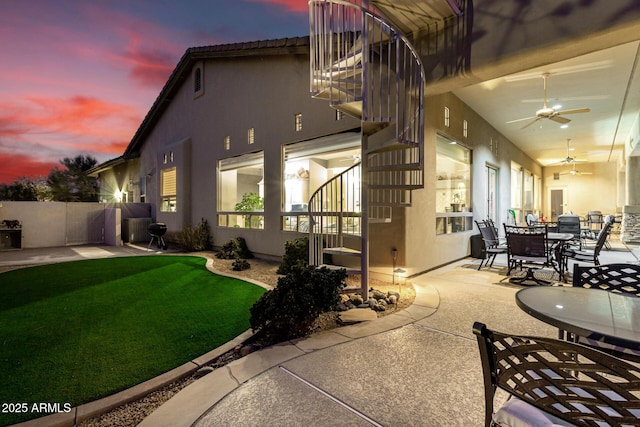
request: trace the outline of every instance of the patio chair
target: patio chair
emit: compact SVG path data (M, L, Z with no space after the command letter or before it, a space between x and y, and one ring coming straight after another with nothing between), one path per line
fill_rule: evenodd
M568 249L563 252L562 257L563 257L562 261L566 271L568 271L568 262L570 259L575 261L592 263L596 266L600 264L599 259L599 255L606 242L607 239L610 233L613 221L613 217L608 216L603 227L600 231L595 246L593 250L582 250Z
M487 221L475 221L476 224L481 234L485 248L485 258L481 260L478 270L482 269L483 262L485 263L485 267L488 266L491 268L495 259L498 254L502 254L507 252L507 247L500 244L495 228L491 222Z
M593 245L597 242L601 229L592 230L591 228L586 228L581 232L582 246L584 247L589 245ZM615 216L611 215L606 215L603 220L603 225L610 221L612 224L612 228L615 221ZM607 240L605 240L604 248L610 249L610 246ZM611 234L611 229L608 233Z
M595 266L581 266L575 263L573 271L573 286L591 289L597 289L615 293L619 293L636 297L640 297L640 265L634 264L618 263ZM635 350L618 346L603 342L601 337L591 335L588 337L572 337L574 341L591 346L615 356L635 362L640 362L640 352Z
M510 283L524 284L524 282L531 281L541 285L548 285L552 282L536 278L534 274L534 265L540 268L553 266L552 261L551 247L548 243L548 232L546 227L529 227L511 226L504 224L507 244L508 266L507 276L509 276L512 270L518 266L521 270L524 266L528 267L525 277L510 278Z
M597 210L588 211L587 216L587 223L589 228L593 231L599 231L604 225L604 218L602 212Z
M557 233L568 233L573 234L574 238L570 243L572 245L577 245L578 249L582 249L582 241L581 228L580 217L577 215L564 214L557 217Z
M506 334L490 330L483 323L474 322L473 331L476 336L482 365L485 399L485 427L502 426L635 426L640 425L640 367L577 343L548 338ZM500 400L500 396L496 399L497 388L506 391L510 398L494 412L494 404Z

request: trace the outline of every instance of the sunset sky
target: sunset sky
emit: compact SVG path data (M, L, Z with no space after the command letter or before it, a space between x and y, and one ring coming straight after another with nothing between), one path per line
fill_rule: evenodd
M178 61L188 47L308 35L307 0L0 0L0 184L13 182L20 177L46 176L65 157L91 155L101 162L121 155Z

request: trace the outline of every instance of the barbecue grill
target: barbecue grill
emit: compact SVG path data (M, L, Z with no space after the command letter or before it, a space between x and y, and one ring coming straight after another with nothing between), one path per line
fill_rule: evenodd
M167 230L167 227L165 223L151 223L148 227L148 231L152 237L148 247L148 250L156 240L157 247L166 250L167 246L163 238L163 237Z

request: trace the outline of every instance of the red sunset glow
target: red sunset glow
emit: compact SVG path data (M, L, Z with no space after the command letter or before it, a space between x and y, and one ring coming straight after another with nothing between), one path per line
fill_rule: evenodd
M0 183L10 183L22 177L46 176L65 156L90 155L102 162L121 155L184 52L189 47L233 42L306 35L308 31L307 2L299 0L191 0L162 3L150 0L104 2L32 0L3 2L3 9L0 15L0 159L3 165L0 171Z

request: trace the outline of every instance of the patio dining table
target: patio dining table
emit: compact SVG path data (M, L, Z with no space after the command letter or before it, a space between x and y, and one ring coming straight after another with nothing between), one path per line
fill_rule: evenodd
M515 295L516 303L522 310L534 317L548 324L558 327L560 339L566 339L565 332L589 339L603 342L612 346L640 352L640 298L613 292L597 289L558 286L556 287L533 287L520 290Z

